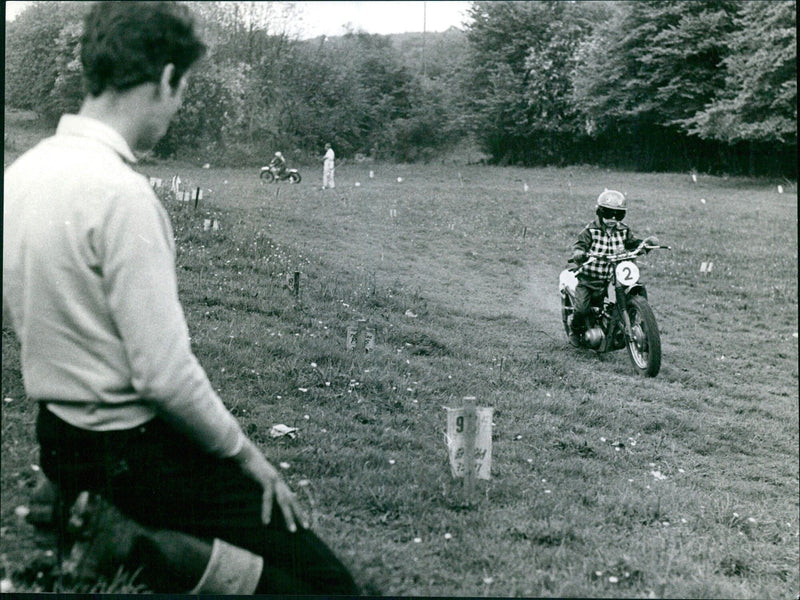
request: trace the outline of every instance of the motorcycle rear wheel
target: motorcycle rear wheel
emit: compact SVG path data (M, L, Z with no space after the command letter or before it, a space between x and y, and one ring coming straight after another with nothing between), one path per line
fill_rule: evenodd
M272 183L275 179L274 174L269 170L265 170L261 172L260 177L261 180L267 183Z
M301 179L301 177L299 173L293 172L288 175L288 179L290 183L297 184L295 183L300 183Z
M627 311L630 318L633 335L633 339L627 341L627 349L631 360L638 373L645 376L653 377L658 374L661 364L661 346L659 330L653 312L646 299L640 296L633 296L628 299Z

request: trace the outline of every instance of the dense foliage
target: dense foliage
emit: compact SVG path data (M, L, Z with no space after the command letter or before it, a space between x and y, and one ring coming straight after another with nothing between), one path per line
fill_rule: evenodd
M503 164L593 164L649 170L696 170L714 172L797 175L796 1L748 2L743 0L605 1L567 2L544 0L533 2L472 2L464 31L383 36L352 31L340 37L300 40L297 35L298 20L291 3L253 2L193 2L210 49L192 77L185 104L174 126L156 149L157 155L214 156L221 163L257 162L280 148L298 163L319 155L324 142L331 141L340 157L362 156L395 161L429 161L469 136L496 162ZM6 104L36 111L50 119L79 106L82 93L78 55L81 16L87 4L70 2L35 2L13 22L6 24Z

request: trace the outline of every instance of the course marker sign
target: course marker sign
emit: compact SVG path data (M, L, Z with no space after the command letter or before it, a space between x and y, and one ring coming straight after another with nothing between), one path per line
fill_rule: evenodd
M465 407L459 408L447 408L447 430L446 437L452 477L465 479L465 489L469 486L475 477L486 480L490 479L491 475L492 445L492 423L493 407L476 407L474 403L475 397L465 397Z
M359 319L355 325L348 326L346 332L346 346L347 350L358 350L368 352L375 349L375 331L366 327L367 322L366 319Z

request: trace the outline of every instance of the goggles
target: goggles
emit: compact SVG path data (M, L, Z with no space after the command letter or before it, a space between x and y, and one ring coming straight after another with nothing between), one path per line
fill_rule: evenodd
M601 218L606 219L621 221L625 218L626 210L612 209L601 206L600 213Z

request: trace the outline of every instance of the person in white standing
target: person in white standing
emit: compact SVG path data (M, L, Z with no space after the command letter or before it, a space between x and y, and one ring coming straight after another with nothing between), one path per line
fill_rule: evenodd
M325 143L325 149L326 151L323 160L323 179L322 190L326 189L326 187L335 188L334 175L335 168L334 163L335 155L330 143Z

